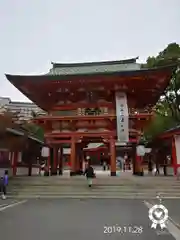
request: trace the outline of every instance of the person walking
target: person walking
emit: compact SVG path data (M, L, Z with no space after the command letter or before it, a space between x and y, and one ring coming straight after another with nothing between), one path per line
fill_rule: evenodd
M84 162L83 160L83 172L85 176L86 170L88 167L90 161L90 157L88 155L85 160Z
M149 175L152 175L153 168L153 164L151 159L149 159L148 164L148 171Z
M126 159L124 157L123 162L123 170L125 173L126 169Z
M126 153L124 156L123 169L124 173L126 171L126 167L128 156Z
M123 170L123 166L124 160L121 156L117 156L116 161L118 166L120 170Z
M88 185L90 187L91 187L93 182L93 178L95 178L95 175L93 167L89 164L85 171L85 175L87 179Z
M160 173L159 167L159 163L160 162L156 161L156 169L155 176L159 175Z
M6 170L5 169L4 176L1 177L0 184L0 191L2 195L2 199L6 199L7 190L8 180L8 171Z
M107 164L105 160L103 162L103 171L106 171Z

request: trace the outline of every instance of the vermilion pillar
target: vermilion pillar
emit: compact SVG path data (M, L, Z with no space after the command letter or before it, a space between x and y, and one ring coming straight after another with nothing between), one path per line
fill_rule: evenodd
M177 173L177 161L176 148L175 143L175 139L173 136L172 141L172 164L174 171L174 175L178 174Z
M11 166L12 168L12 162L13 156L13 152L9 152L9 157Z
M83 174L83 167L84 155L83 148L81 145L80 150L80 174Z
M53 175L57 175L57 170L58 156L58 149L59 148L55 147L53 149Z
M75 140L76 139L72 138L71 143L71 150L70 159L70 163L71 167L70 176L72 176L76 175L76 145Z
M142 175L142 167L143 157L139 156L136 154L136 160L135 165L136 171L136 175Z
M13 176L16 176L17 172L17 166L18 156L18 152L16 151L14 152L12 152L12 166Z
M112 137L110 140L110 162L111 176L116 176L116 152L115 141Z
M79 174L80 166L80 160L79 151L78 154L76 156L76 174Z
M51 157L51 150L49 146L49 155L47 161L47 175L49 176L50 171Z
M82 149L81 144L77 144L76 147L76 174L81 175L82 173Z
M132 157L133 171L133 175L137 175L138 173L138 163L139 159L136 153L136 150L137 144L133 143L132 148Z
M63 166L63 147L61 146L58 153L58 159L59 171L59 175L62 175L63 173L63 168L62 170Z

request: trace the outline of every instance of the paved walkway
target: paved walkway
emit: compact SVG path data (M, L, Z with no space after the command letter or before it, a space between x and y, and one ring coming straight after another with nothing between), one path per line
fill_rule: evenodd
M179 227L180 229L180 199L162 199L162 204L168 209L168 213L169 215ZM159 202L159 200L153 200L152 203L154 204L158 204Z
M53 240L60 239L65 240L67 239L72 240L97 239L101 240L110 239L114 240L119 239L130 240L128 239L151 240L159 240L157 239L169 240L180 239L178 238L173 238L167 229L163 231L151 229L151 223L148 217L148 209L142 201L138 200L83 200L79 199L75 200L65 200L30 200L23 204L18 205L12 208L8 208L0 214L0 231L2 239L11 240L11 239L16 240L23 239L30 240L34 239ZM177 232L176 228L173 233L173 234Z

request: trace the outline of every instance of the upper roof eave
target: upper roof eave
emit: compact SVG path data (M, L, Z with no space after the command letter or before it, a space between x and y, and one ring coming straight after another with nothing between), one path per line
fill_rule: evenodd
M126 59L122 60L108 61L92 62L87 62L71 63L63 63L51 62L52 66L53 64L53 68L59 67L57 68L64 67L80 67L89 66L102 65L106 65L121 64L136 63L136 60L140 58L139 57L135 57L135 58Z
M128 76L137 75L150 72L156 72L164 70L169 70L173 71L177 66L174 64L172 65L168 65L159 67L151 68L145 68L138 70L123 71L113 72L99 72L82 74L82 73L77 74L55 75L46 74L40 75L19 75L5 74L6 78L11 82L25 78L27 79L27 78L32 80L34 78L39 80L43 80L58 79L58 80L63 79L61 80L71 77L75 77L79 76L83 77L90 76L98 76L103 74L104 75L113 75L117 76L118 75L123 77L124 76Z

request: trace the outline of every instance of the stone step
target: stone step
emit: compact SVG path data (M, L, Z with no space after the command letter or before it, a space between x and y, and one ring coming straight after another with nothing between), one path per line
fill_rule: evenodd
M142 199L156 199L156 195L150 194L146 194L142 193L138 194L100 194L86 194L82 193L70 194L34 194L28 193L30 194L25 194L21 193L23 194L12 194L8 195L8 198L20 198L24 199L33 198L53 198L51 199L58 198L74 198L81 199L85 198L89 199L94 198L99 198L103 199L104 198L108 198L112 199L114 198L133 199L137 199L135 198ZM172 195L165 195L161 196L163 200L164 199L180 199L180 194L174 194Z
M170 183L162 182L143 182L138 182L130 181L132 182L126 181L120 181L116 182L104 181L97 179L94 180L95 184L102 185L116 186L127 185L132 186L130 185L145 186L179 186L180 188L180 183L178 182L168 182ZM83 183L87 181L85 179L81 179L81 181L27 181L11 182L8 184L13 185L74 185L80 185L85 184Z
M25 194L21 193L23 194L17 194L19 195L14 194L8 195L8 199L10 196L15 198L19 196L23 196L23 197L28 199L30 197L40 197L38 198L45 197L49 197L56 198L54 197L65 198L73 198L73 197L77 198L79 196L80 199L81 197L82 196L88 198L96 197L100 198L104 198L108 197L109 198L114 198L116 197L123 198L121 197L129 199L130 198L135 198L137 197L147 199L151 198L156 199L156 195L138 194L130 194L132 195L124 194L116 194L112 195L104 194L105 195L91 194L91 195L79 193L75 194L40 194ZM165 195L160 198L164 199L167 199L180 198L180 195L179 195L173 194L175 195Z
M108 191L109 192L114 192L118 191L120 192L124 191L129 192L134 191L139 192L137 191L144 192L180 192L179 189L173 188L156 188L144 189L132 188L122 187L124 188L119 187L113 188L105 188L107 187L100 188L96 186L97 187L93 187L90 191L104 192ZM10 192L11 191L47 191L56 192L60 192L67 191L65 192L72 191L83 191L88 189L87 185L82 187L75 188L71 187L50 187L35 187L37 188L32 187L16 188L8 188Z
M174 177L137 177L131 176L121 177L98 177L97 175L97 179L103 181L115 182L122 181L130 181L142 182L142 180L147 182L151 181L152 182L177 182ZM30 182L35 181L73 181L80 181L83 179L85 179L85 176L66 177L60 176L42 177L39 176L37 177L16 177L9 180L12 181L27 181L25 182L32 181Z
M37 195L20 195L16 196L12 195L9 195L8 198L17 199L52 199L76 199L80 200L85 199L138 199L143 200L148 199L148 200L152 199L153 200L157 198L153 196L131 196L122 195L116 196L118 195L108 196L99 196L93 195L89 196L81 195L65 195L61 196L57 195L45 195L41 196ZM170 196L172 197L167 196L162 199L180 199L180 197L178 196Z
M8 180L10 181L55 181L59 180L74 181L79 181L86 178L85 176L71 177L63 177L60 176L56 177L39 177L33 178L35 177L17 178L12 178ZM122 180L137 181L142 181L143 178L143 181L159 181L164 182L175 181L175 177L163 178L164 177L160 178L152 177L153 178L139 177L95 177L100 180L118 181Z
M157 195L155 194L165 195L170 194L168 195L176 194L180 194L180 191L175 189L169 189L165 188L161 189L148 189L128 188L112 188L114 189L108 188L102 188L102 189L95 187L89 188L86 186L79 188L72 188L74 187L68 188L65 187L61 188L32 188L27 187L19 189L20 188L8 188L8 192L10 193L23 194L42 194L40 193L47 194L75 194L79 193L88 194L134 194L152 194Z
M105 185L95 184L95 186L94 187L100 190L104 189L108 189L109 191L119 189L129 189L150 190L152 189L157 190L161 190L166 189L166 190L170 189L178 191L180 191L180 186L164 186L166 185L160 186L140 186L142 187L135 185L115 185L117 186L111 185ZM86 188L87 186L87 184L85 182L84 184L78 185L9 185L8 188L11 189L22 189L26 188L33 189L71 189L76 188L74 189Z
M142 181L143 178L143 181L155 181L164 182L175 181L175 178L173 177L167 177L169 178L163 177L159 178L153 177L149 178L145 177L131 177L127 176L129 177L98 177L96 178L100 180L117 181L123 180L136 181ZM55 181L59 180L72 181L79 181L86 178L84 177L86 176L70 177L65 177L60 176L56 177L26 177L22 178L20 177L16 178L12 178L8 181Z
M33 194L55 194L53 195L60 194L60 195L67 194L90 194L88 195L97 194L109 194L107 195L116 194L146 194L153 195L151 194L156 194L158 193L155 191L122 191L115 191L111 192L109 191L105 191L89 190L83 189L85 190L69 191L41 191L43 190L37 191L27 191L29 190L23 191L10 191L10 193L14 193L19 194L24 193L24 194L28 193ZM160 191L162 192L157 192L159 193L163 195L167 195L176 194L180 195L180 192L174 191L168 192Z
M127 184L111 185L101 184L96 182L92 184L98 188L109 188L107 189L114 188L137 188L141 189L160 188L173 188L180 189L180 186L176 185L169 185L171 186L165 185L145 185ZM52 187L59 188L57 187L63 188L61 187L70 188L77 188L85 186L87 186L87 182L83 182L80 184L75 185L73 184L38 184L9 184L9 187L23 188L28 187L28 188L31 187L37 188L42 187Z
M109 196L118 195L129 195L127 196L136 195L143 195L154 196L160 195L161 197L166 196L180 196L180 193L176 192L170 192L172 193L166 192L138 192L134 191L130 192L98 192L94 191L90 192L85 191L69 192L48 192L40 191L36 192L32 191L24 191L20 192L12 191L13 192L8 192L8 195L43 195L90 195L88 196L95 195L111 195Z

